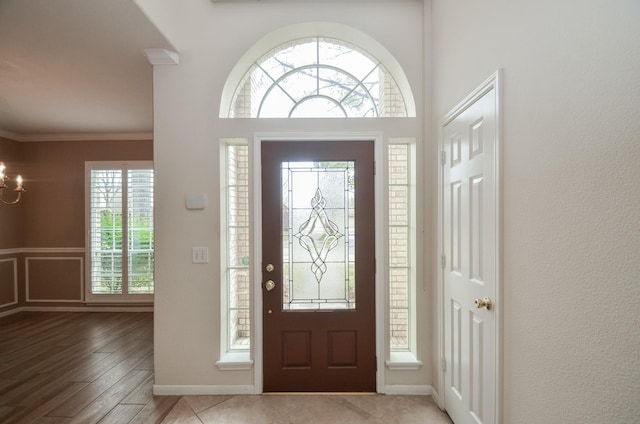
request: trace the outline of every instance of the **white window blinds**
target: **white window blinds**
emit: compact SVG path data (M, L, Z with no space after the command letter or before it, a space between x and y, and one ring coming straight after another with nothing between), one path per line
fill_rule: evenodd
M119 295L152 294L154 285L153 273L154 265L153 194L153 169L139 169L129 164L106 164L92 163L88 166L89 196L88 230L89 236L90 289L88 295Z

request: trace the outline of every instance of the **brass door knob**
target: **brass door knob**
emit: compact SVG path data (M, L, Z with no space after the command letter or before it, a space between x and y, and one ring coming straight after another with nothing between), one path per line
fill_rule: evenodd
M270 291L274 289L276 285L274 281L272 280L267 280L269 281L265 282L264 287L267 291Z
M486 308L487 310L491 310L493 305L491 300L489 297L485 297L481 299L475 299L475 304L477 308Z

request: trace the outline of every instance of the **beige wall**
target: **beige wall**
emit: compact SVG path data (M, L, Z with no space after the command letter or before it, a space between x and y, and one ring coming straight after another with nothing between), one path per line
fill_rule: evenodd
M0 308L0 313L22 306L83 306L83 298L85 230L85 194L84 171L85 161L153 160L153 141L61 141L21 143L0 139L0 157L11 170L19 169L25 179L26 192L18 205L0 205L0 269L0 305L15 297L13 263L17 269L18 303Z
M220 226L219 155L221 138L243 138L252 142L256 133L301 134L382 132L384 137L404 137L417 139L421 155L424 106L422 99L423 83L423 8L420 2L410 1L369 3L365 11L360 3L286 2L213 3L208 1L181 3L177 11L172 1L138 1L180 52L179 66L154 66L154 153L156 169L156 217L155 384L172 390L225 391L254 390L254 371L220 371L214 363L220 356ZM395 58L405 72L415 98L418 117L409 119L277 120L218 119L223 85L238 61L257 42L274 31L296 24L310 22L330 23L350 27L352 34L364 33L386 48ZM386 384L426 391L430 382L430 366L411 371L386 371ZM421 279L418 283L418 358L428 363L429 346L426 309L421 306L428 302L424 273L419 273ZM208 195L207 209L200 211L187 211L184 206L185 195L197 193ZM210 263L205 265L190 263L191 246L209 246ZM254 348L257 340L254 326Z
M603 1L517 1L433 0L433 123L498 68L503 68L503 215L504 235L503 304L504 328L503 423L636 423L640 413L640 178L640 4L637 0ZM429 164L435 169L436 155L432 153ZM434 131L433 146L438 142Z

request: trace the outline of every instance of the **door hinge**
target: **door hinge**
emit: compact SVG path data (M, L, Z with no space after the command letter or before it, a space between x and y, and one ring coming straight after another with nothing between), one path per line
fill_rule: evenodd
M443 356L443 358L441 358L441 367L442 371L446 371L446 360Z
M444 166L446 163L446 153L445 151L441 151L440 154L441 165Z
M374 161L373 164L373 174L376 175L377 170L376 165L376 161Z
M445 255L441 255L441 264L440 264L442 269L445 269L446 265L446 257Z

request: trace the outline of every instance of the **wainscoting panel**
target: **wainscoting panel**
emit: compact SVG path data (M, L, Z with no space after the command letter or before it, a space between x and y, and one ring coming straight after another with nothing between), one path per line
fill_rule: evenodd
M79 257L25 257L26 298L27 302L82 302L84 290L83 287L84 282L83 273L83 258Z
M8 258L4 259L0 259L0 308L16 304L18 303L18 286L17 263L17 258Z

